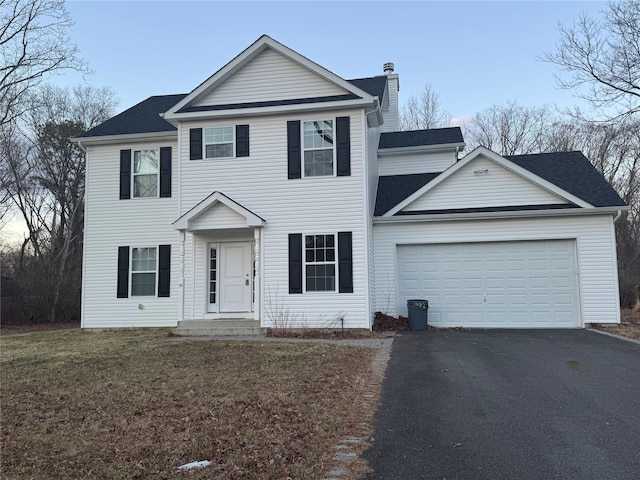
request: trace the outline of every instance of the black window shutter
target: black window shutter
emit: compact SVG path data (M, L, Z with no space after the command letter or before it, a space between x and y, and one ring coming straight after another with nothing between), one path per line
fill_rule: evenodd
M172 151L171 147L161 147L160 150L160 197L171 197L171 185Z
M158 275L158 297L170 297L170 267L171 245L159 245Z
M288 179L296 179L301 178L301 146L300 121L287 121L287 137L288 145L287 149L288 155Z
M337 176L351 176L350 163L350 117L338 117L336 120L336 144L337 166Z
M242 157L249 156L249 125L236 125L236 157Z
M131 199L131 150L120 150L120 190L119 199Z
M352 232L338 232L338 239L339 285L339 293L353 293L353 282L352 249Z
M202 128L193 128L189 130L190 134L190 160L199 160L203 158L203 138L202 140L203 133Z
M289 234L289 294L298 294L302 293L302 245L302 234Z
M118 255L117 278L117 298L127 298L128 296L129 263L129 246L118 247Z

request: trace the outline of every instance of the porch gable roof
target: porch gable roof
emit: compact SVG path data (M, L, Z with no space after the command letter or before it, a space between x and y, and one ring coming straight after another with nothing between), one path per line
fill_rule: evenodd
M246 227L265 227L266 221L262 218L225 195L219 191L215 191L201 201L175 221L172 223L176 230L186 231L193 230L195 225L195 221L206 212L216 205L221 204L246 219Z

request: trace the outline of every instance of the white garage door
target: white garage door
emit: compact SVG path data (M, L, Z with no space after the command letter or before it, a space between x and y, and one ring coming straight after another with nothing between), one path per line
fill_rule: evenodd
M427 299L429 303L428 322L435 326L494 327L515 328L568 328L581 326L579 310L575 253L575 242L571 240L554 240L550 241L533 241L416 245L398 246L398 269L400 311L407 315L406 299Z

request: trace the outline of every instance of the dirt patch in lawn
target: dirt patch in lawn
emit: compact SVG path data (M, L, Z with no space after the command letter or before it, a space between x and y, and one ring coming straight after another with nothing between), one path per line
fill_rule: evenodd
M634 339L640 340L640 310L636 311L626 309L621 311L621 321L619 325L612 324L610 325L593 324L592 327L601 330Z
M76 330L2 335L0 354L2 448L0 476L5 479L137 479L288 479L319 479L333 464L336 445L343 436L363 433L363 421L369 421L361 405L375 349L308 343L168 341L166 330L122 331L89 334ZM176 473L177 466L200 460L211 460L211 466L186 473Z

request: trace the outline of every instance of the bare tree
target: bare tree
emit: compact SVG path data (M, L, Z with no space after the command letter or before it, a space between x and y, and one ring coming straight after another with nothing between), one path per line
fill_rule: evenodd
M25 103L27 93L39 84L45 75L57 71L68 69L86 70L85 64L77 58L77 47L70 41L69 32L73 23L62 0L0 0L0 126L23 114L27 107Z
M465 136L468 148L474 148L480 144L502 155L512 155L543 152L547 150L549 141L548 134L557 117L549 106L535 107L526 107L519 105L515 102L510 102L503 106L494 105L476 114L466 127Z
M609 3L604 13L604 20L600 22L590 18L585 13L570 27L559 26L560 36L556 52L543 54L542 59L556 64L562 71L566 72L566 76L556 76L557 82L561 88L576 89L577 96L586 100L595 110L600 119L610 120L640 113L640 0L626 0Z
M439 96L433 89L430 84L426 84L420 95L411 95L407 100L400 113L400 131L436 128L449 126L451 117L450 113L443 108L440 101Z
M56 322L64 291L65 301L78 304L80 295L84 198L85 162L84 152L69 140L109 117L115 105L114 95L109 90L83 86L72 90L47 87L29 97L29 114L24 122L28 130L20 131L14 121L0 128L0 153L10 174L8 192L13 203L25 222L28 232L21 247L19 266L37 273L41 283L33 280L33 276L22 276L24 289L36 288L45 299L48 310L46 316L50 322Z

